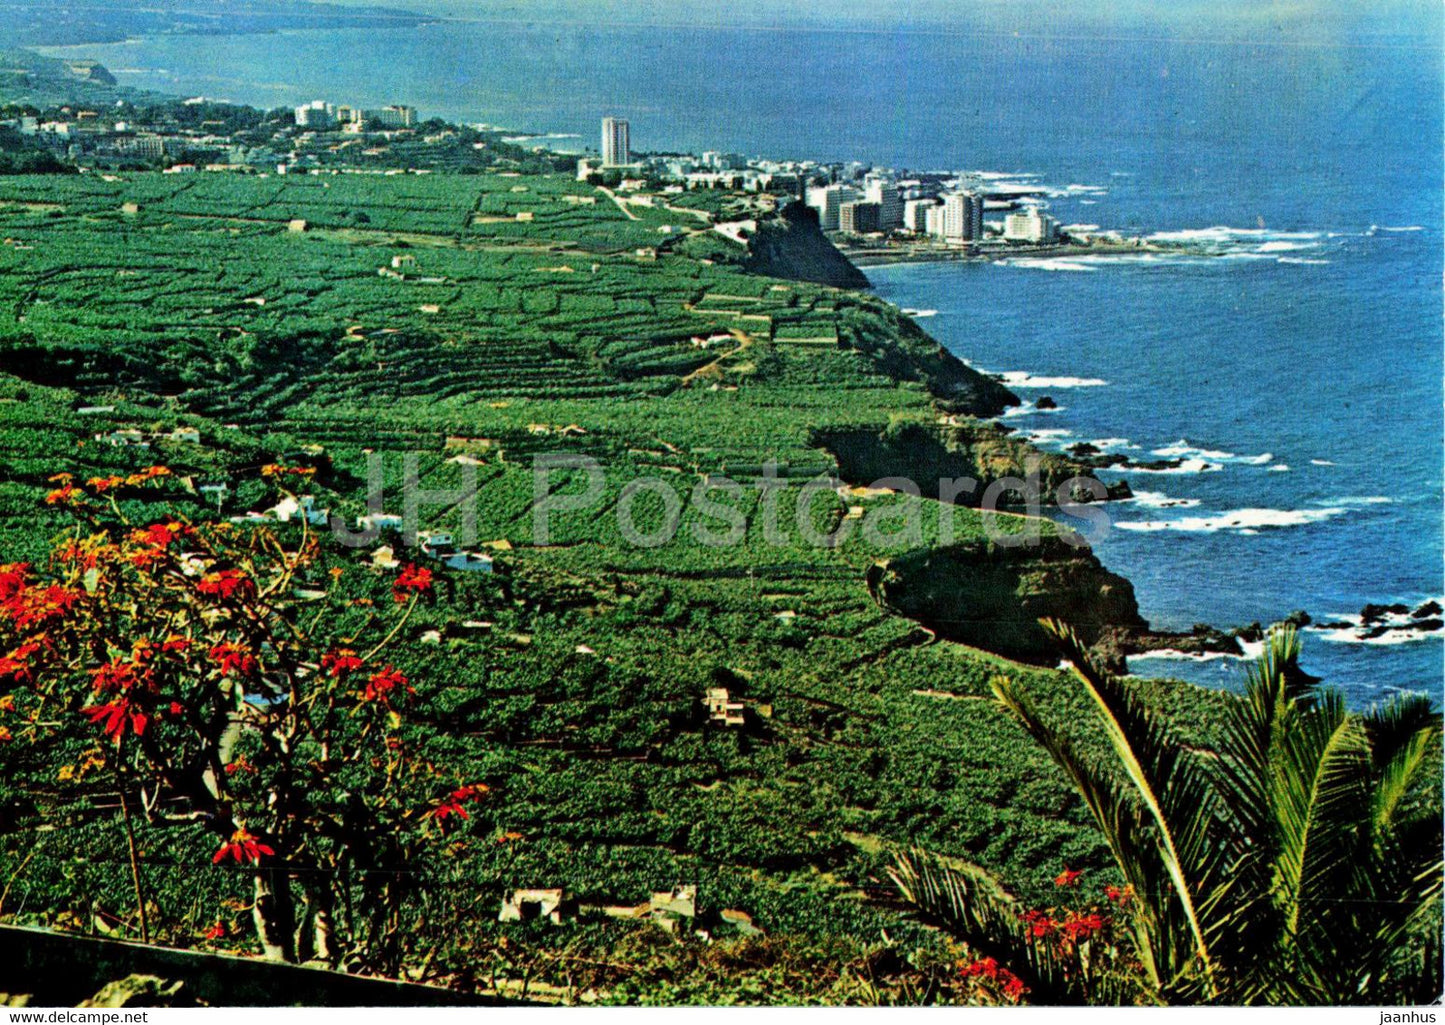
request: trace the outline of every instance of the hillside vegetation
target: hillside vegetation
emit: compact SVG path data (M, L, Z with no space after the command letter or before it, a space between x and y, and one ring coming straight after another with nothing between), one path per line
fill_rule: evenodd
M495 573L439 572L439 599L410 620L397 663L420 687L408 742L491 786L491 798L451 839L445 873L417 881L414 975L461 986L515 992L523 978L564 998L733 1001L939 999L922 979L951 952L900 912L884 870L890 846L914 844L981 864L1041 898L1062 866L1104 873L1108 853L1060 771L990 699L990 679L1002 672L1024 683L1057 722L1081 722L1084 698L1052 669L1024 667L946 639L874 600L869 568L902 552L888 537L918 519L907 551L983 541L980 512L865 486L878 457L835 440L948 432L948 462L990 480L1016 471L1029 450L973 418L999 412L1002 391L951 357L894 308L867 294L745 273L733 264L656 248L687 211L621 207L570 176L476 175L100 175L0 179L0 548L4 561L41 560L65 519L41 501L57 471L85 477L164 463L197 490L164 508L200 520L265 508L258 467L282 458L314 465L316 502L351 521L366 510L367 452L385 453L386 512L401 513L406 452L423 489L446 492L476 473L476 545L495 557ZM0 743L0 878L10 882L0 913L23 922L125 931L134 902L114 796L84 771L85 748L46 753ZM245 884L187 832L139 825L138 842L161 941L202 946L216 900L241 900ZM763 937L716 928L716 944L626 921L498 923L499 902L516 887L566 887L585 904L633 904L683 884L696 885L699 916L743 910ZM589 456L604 470L597 501L550 517L547 544L537 544L533 455ZM341 590L304 614L344 619L389 595L370 563L380 541L355 550L330 542L324 564L340 572ZM1141 682L1144 698L1194 740L1208 738L1211 694ZM649 534L668 516L658 489L623 494L637 477L669 482L679 499L677 534L649 548L623 537L618 504ZM718 532L723 514L697 501L697 486L721 474L742 486L710 500L740 512L739 544L700 544L692 525ZM853 488L817 487L803 523L818 535L847 530L839 545L806 544L796 516L804 481L836 473ZM468 504L455 498L420 507L420 527L463 534ZM714 687L745 705L745 724L711 722L701 700ZM152 438L147 449L95 440L118 429L163 434L184 424L200 441ZM772 509L757 484L769 463L784 481ZM553 489L581 491L585 471L555 471ZM132 498L134 518L158 516L158 500ZM783 523L787 541L769 541L768 519ZM987 624L972 623L965 637L986 644ZM1046 461L1049 480L1073 468Z

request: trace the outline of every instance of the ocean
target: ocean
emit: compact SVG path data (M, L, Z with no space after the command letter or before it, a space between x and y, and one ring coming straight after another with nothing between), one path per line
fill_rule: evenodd
M554 145L593 145L601 115L630 117L634 149L719 150L772 157L847 160L914 169L967 168L1048 187L1050 210L1065 223L1191 241L1194 254L870 267L877 293L921 314L920 324L973 366L1005 374L1030 404L1005 421L1052 449L1084 441L1140 459L1183 458L1179 473L1126 473L1139 498L1113 507L1114 526L1096 549L1104 564L1133 580L1144 616L1161 628L1269 622L1297 609L1337 622L1370 602L1420 603L1445 594L1442 578L1442 66L1434 23L1414 37L1316 33L1308 46L1260 26L1246 41L1126 32L983 33L951 28L849 22L847 29L560 24L514 20L456 22L413 30L309 32L197 39L160 38L47 52L100 59L126 84L273 107L322 98L370 106L403 101L429 115L557 134ZM1399 689L1441 694L1442 639L1398 632L1362 641L1357 630L1306 630L1304 664L1364 706ZM1133 671L1226 687L1239 683L1241 661L1152 658L1132 661ZM1061 408L1037 412L1031 401L1047 393Z

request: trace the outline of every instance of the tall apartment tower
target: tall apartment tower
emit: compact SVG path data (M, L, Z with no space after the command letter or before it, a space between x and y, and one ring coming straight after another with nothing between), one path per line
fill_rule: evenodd
M944 196L944 235L947 239L972 241L981 238L983 233L983 200L976 194L967 191Z
M602 165L610 167L623 166L631 163L630 144L630 128L628 120L612 117L606 117L602 120L601 141Z

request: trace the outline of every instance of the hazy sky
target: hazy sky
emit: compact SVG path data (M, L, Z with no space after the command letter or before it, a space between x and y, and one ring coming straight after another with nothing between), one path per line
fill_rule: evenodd
M1128 34L1192 38L1224 38L1261 43L1355 45L1408 37L1417 44L1440 45L1443 6L1436 0L1053 0L725 0L491 0L371 0L385 4L458 17L681 24L836 27L842 29L933 25L966 32Z

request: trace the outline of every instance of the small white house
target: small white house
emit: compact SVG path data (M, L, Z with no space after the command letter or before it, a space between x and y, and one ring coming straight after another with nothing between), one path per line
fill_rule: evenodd
M401 530L404 524L403 516L392 514L376 513L364 515L358 518L357 523L358 529L366 531L377 530Z
M304 518L311 526L323 526L329 523L330 515L329 509L316 508L314 496L304 495L299 497L288 496L268 511L268 515L283 523L287 523Z
M197 444L200 442L200 434L199 430L193 427L183 426L177 426L171 430L167 436L170 441Z
M123 447L150 448L149 444L140 430L132 428L124 428L105 434L95 434L95 440L118 448Z
M469 552L461 552L449 556L444 559L444 565L451 569L467 572L474 572L491 573L494 569L494 561L492 557L483 553Z

